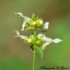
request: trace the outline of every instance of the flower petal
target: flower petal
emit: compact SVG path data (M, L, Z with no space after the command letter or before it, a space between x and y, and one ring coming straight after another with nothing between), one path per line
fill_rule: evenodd
M23 22L21 31L24 31L25 25L26 27L26 22L24 20Z
M18 35L14 37L16 37L20 36L19 30L18 32L16 29L16 34Z
M20 35L19 31L16 30L16 32L17 36L14 37L20 37L22 39L27 40L28 38L28 37L21 35Z
M48 42L52 42L52 39L47 37L44 35L44 37L42 39L47 42L48 40Z
M24 19L24 20L27 24L31 19L31 18L25 16Z
M27 40L29 38L27 37L22 35L18 36L22 39Z
M42 47L43 51L46 47L46 46L50 44L52 42L47 42L43 44Z
M39 33L37 37L40 38L42 38L44 35L45 34Z
M27 22L28 22L32 19L30 18L25 16L20 12L16 13L14 14L16 14L25 19L23 20Z
M54 43L58 43L62 41L61 39L57 38L53 40Z
M40 33L40 35L39 33L37 37L42 40L47 42L51 42L54 41L50 38L45 36L44 34Z
M20 12L16 13L14 13L20 16L21 17L23 17L23 14Z
M49 26L49 22L47 22L45 23L43 28L47 30Z

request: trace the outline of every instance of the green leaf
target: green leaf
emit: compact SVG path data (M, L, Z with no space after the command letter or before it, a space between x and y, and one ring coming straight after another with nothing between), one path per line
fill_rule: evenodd
M34 27L30 27L30 26L26 28L25 31L32 29L36 29Z
M37 54L41 56L42 59L43 57L43 51L41 47L37 46L36 48Z

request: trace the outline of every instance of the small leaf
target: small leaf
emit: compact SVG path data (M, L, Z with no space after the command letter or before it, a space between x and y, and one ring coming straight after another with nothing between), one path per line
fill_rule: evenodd
M42 56L40 57L43 58L43 51L41 47L37 46L36 50L38 55Z
M36 29L33 27L29 27L31 26L28 27L25 29L26 31L32 29Z

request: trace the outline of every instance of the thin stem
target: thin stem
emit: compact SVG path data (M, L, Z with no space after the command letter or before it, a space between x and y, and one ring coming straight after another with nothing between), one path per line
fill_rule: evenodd
M33 61L33 69L31 70L34 70L35 66L35 60L36 54L36 50L34 49Z

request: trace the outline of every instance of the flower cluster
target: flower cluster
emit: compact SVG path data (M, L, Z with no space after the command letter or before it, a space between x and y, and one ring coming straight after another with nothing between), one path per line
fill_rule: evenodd
M18 16L21 17L23 20L22 28L21 31L32 30L30 29L35 30L35 31L30 34L27 36L22 35L19 33L20 32L16 30L16 32L17 36L14 37L19 37L25 41L27 43L29 43L32 50L36 49L37 55L39 53L42 57L43 55L43 51L46 47L48 45L51 43L58 43L62 41L62 40L58 38L54 39L48 37L47 38L45 34L41 33L37 33L36 30L38 29L43 29L41 30L46 31L47 30L49 26L49 22L45 22L45 24L42 19L37 17L37 16L33 14L32 17L32 18L27 17L22 14L22 13L19 12L14 14L20 15Z

